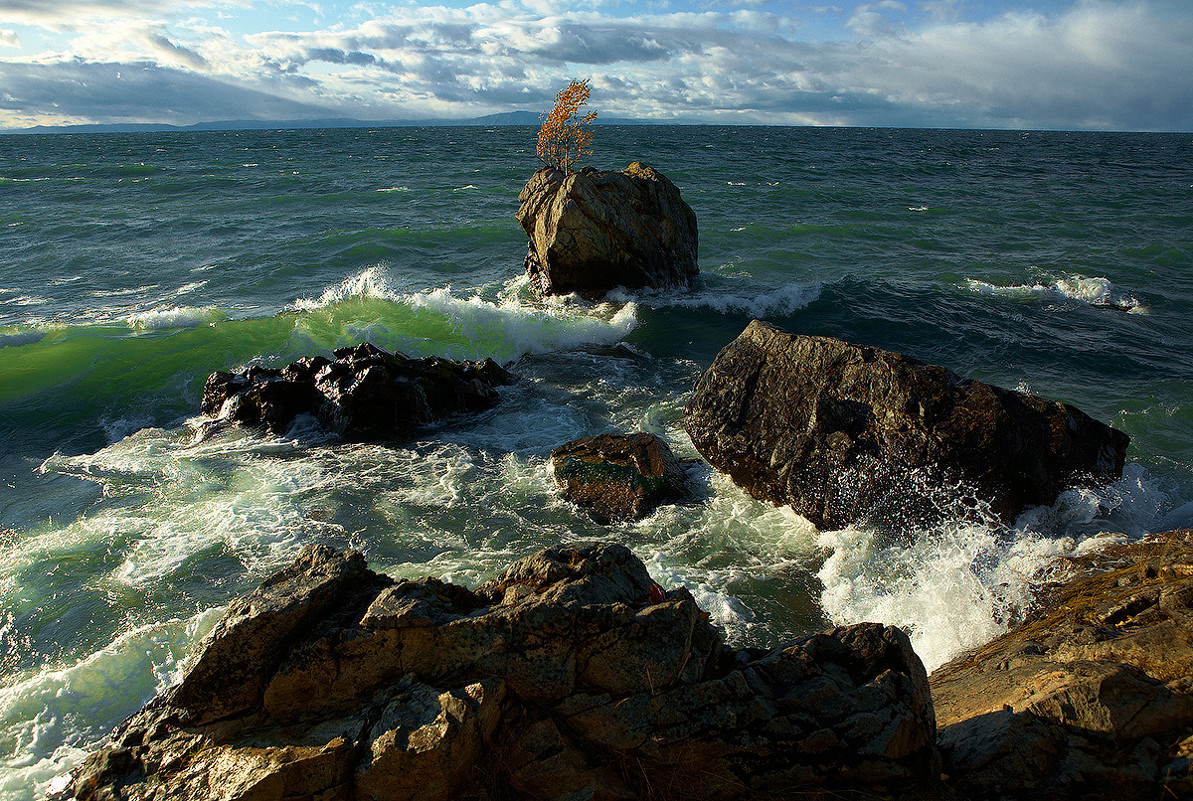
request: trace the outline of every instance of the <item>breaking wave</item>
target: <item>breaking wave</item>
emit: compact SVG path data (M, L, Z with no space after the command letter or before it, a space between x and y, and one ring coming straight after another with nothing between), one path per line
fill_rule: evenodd
M1147 309L1139 300L1104 277L1087 277L1079 275L1071 275L1039 283L1001 286L974 279L966 279L966 288L979 294L1004 297L1019 298L1045 297L1086 304L1092 307L1110 309L1132 313L1146 313Z

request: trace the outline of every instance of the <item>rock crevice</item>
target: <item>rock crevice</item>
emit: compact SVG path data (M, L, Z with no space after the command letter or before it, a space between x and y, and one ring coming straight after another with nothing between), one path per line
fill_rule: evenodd
M793 641L770 651L729 651L686 589L661 592L638 559L618 545L559 546L525 558L474 591L437 581L394 581L367 570L360 556L313 545L292 565L233 606L204 642L195 663L181 683L128 721L76 772L69 796L82 799L243 799L288 801L361 798L435 801L497 793L536 799L633 799L668 786L661 798L734 799L800 790L842 789L887 792L919 785L937 769L933 715L924 670L902 631L873 623L841 628Z

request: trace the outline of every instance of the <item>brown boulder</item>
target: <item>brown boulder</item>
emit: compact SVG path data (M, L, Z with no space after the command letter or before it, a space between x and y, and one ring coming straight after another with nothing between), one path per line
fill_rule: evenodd
M535 173L521 192L516 217L530 239L525 265L534 291L541 295L565 295L574 292L598 296L615 287L639 288L644 287L662 288L686 286L697 273L697 219L672 182L653 168L634 162L623 171L598 171L590 167L571 174L550 166Z
M889 521L915 525L940 514L965 513L965 504L988 503L996 514L1009 519L1029 505L1050 504L1067 486L1121 476L1128 436L1067 405L988 385L895 353L823 337L794 335L755 319L740 336L724 348L696 384L685 411L684 424L697 450L713 465L754 496L790 506L820 527L837 528L860 521Z
M551 454L555 478L565 497L588 511L595 520L602 523L639 518L648 514L661 503L678 499L685 494L686 478L682 467L665 442L650 434L639 432L631 434L603 434L574 440L553 450Z

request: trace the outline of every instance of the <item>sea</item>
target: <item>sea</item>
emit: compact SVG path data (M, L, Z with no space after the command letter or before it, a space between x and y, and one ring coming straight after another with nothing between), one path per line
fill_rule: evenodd
M929 670L1003 632L1024 615L1041 583L1063 573L1066 560L1110 543L1193 524L1193 134L681 126L596 127L591 164L613 170L641 160L672 178L699 219L699 279L687 290L617 290L602 300L533 297L522 269L527 239L514 218L520 190L538 166L532 127L456 127L0 136L0 800L34 799L54 790L115 725L180 678L189 656L232 598L247 592L313 542L363 551L373 569L398 577L433 576L475 587L516 559L556 543L600 539L631 547L663 587L687 586L733 646L768 646L833 625L872 620L903 626ZM979 380L1067 402L1131 435L1123 479L1094 488L1075 488L1013 521L952 519L895 536L861 526L821 531L790 510L754 499L700 460L682 426L683 406L701 370L756 317L790 330L895 350ZM347 445L305 421L283 435L208 425L198 410L203 383L213 371L287 362L365 341L412 356L494 357L518 377L491 412L427 429L410 441ZM693 498L631 523L600 526L559 496L549 452L571 439L611 431L656 433L686 460Z

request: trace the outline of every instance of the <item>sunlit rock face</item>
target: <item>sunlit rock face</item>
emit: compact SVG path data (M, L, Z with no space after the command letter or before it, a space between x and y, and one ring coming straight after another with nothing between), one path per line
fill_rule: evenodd
M905 790L939 778L935 727L925 671L902 630L877 624L859 624L797 639L770 650L729 651L685 588L663 591L629 550L619 545L583 544L550 548L513 563L502 575L473 591L434 579L395 581L368 570L361 555L314 545L247 597L235 600L205 642L185 679L128 721L75 773L70 798L201 801L209 799L354 799L443 801L471 797L638 799L663 786L678 799L741 799L806 790L874 793Z
M649 166L634 162L623 171L599 171L589 167L572 174L550 166L535 173L521 192L516 217L530 239L525 264L534 291L540 295L566 295L575 292L588 296L600 296L612 288L666 288L687 286L698 272L697 261L698 237L696 216L669 179Z

